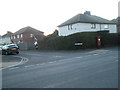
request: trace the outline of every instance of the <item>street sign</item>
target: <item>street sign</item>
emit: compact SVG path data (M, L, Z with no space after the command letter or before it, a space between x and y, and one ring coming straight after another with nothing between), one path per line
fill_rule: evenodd
M78 46L82 46L84 44L82 43L76 43L73 45Z

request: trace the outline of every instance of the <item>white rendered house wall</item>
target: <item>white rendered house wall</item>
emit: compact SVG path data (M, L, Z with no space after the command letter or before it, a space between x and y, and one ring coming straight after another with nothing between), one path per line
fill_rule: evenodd
M92 31L90 32L96 31L109 30L110 33L116 33L117 31L116 25L114 24L94 24L96 26L92 27L93 24L90 23L76 23L74 24L68 25L60 27L59 28L59 36L65 36L76 33L81 32L85 32Z

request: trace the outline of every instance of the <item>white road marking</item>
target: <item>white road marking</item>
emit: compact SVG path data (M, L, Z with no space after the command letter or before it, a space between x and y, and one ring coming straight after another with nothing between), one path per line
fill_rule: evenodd
M61 56L52 56L55 57L63 57Z
M41 64L36 64L36 66L39 66Z
M9 68L9 70L18 69L20 67L15 67L13 68Z
M55 63L53 62L47 62L50 63Z
M118 60L115 61L118 62Z
M25 57L18 56L14 56L12 57L17 57L21 58L21 61L18 63L14 65L9 66L4 68L0 68L0 70L1 70L14 67L25 63L29 61L29 59Z
M26 68L36 66L34 65L29 65L27 66L23 66Z
M58 61L53 61L53 63L54 63Z
M77 58L83 58L81 57L74 57Z
M39 56L39 57L43 55L31 54L24 53L27 55L33 56L31 55L35 56Z
M25 57L18 56L14 56L14 57L18 57L21 58L21 61L17 64L15 66L23 64L29 61L29 59ZM13 66L14 66L14 65L13 64Z

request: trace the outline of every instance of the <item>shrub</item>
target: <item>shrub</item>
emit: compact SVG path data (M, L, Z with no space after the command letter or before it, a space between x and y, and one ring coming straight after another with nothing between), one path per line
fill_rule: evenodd
M92 48L96 48L97 44L97 38L95 37L100 36L101 36L102 47L103 46L107 46L114 45L112 46L117 45L117 34L109 34L108 31L100 31L98 32L83 32L74 34L67 36L57 36L50 38L52 37L47 37L43 40L39 42L39 49L46 50L70 50L81 49ZM83 43L83 45L81 46L75 46L75 43Z

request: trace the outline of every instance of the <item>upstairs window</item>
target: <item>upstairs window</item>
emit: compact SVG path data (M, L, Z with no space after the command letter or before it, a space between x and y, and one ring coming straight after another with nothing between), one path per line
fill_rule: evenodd
M19 35L17 35L17 38L19 38Z
M68 30L70 30L70 25L68 25Z
M13 39L13 36L11 36L11 39Z
M96 24L91 24L91 29L95 29L96 28Z
M71 31L73 29L73 25L71 23L70 28L71 26Z
M69 25L68 26L68 30L72 30L73 29L73 25L71 24Z
M14 39L14 36L12 36L12 39Z
M104 29L108 29L109 27L108 23L107 25L106 23L104 26Z
M21 38L23 38L23 34L21 34Z
M14 38L15 39L16 39L15 35Z
M30 34L31 39L33 36L33 34Z

